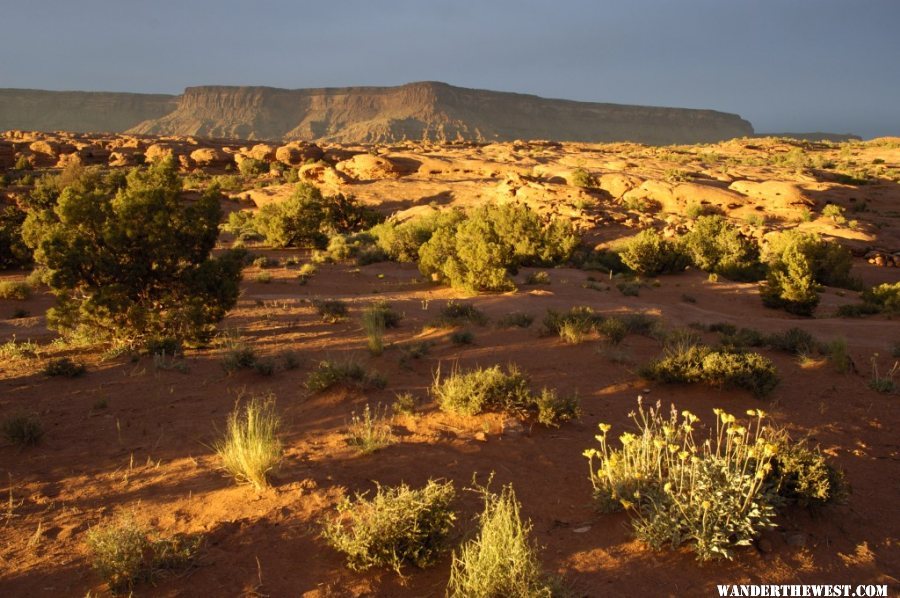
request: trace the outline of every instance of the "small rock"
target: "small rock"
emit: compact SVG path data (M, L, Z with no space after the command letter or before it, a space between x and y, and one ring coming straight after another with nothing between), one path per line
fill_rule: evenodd
M480 432L476 432L474 436L475 440L482 442L486 442L487 440L487 435L482 431L478 431Z
M572 529L573 533L584 533L590 530L592 526L585 526L576 528Z

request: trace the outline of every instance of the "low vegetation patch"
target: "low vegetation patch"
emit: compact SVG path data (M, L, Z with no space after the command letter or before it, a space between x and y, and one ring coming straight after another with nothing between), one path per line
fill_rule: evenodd
M44 372L47 376L56 377L62 377L73 378L82 376L86 372L86 368L83 364L74 362L67 357L51 359L45 366Z
M481 326L486 325L489 321L487 316L480 310L470 303L459 302L451 300L440 310L439 316L429 322L429 326L436 328L450 328L473 324Z
M775 387L779 381L774 364L768 359L756 353L746 352L729 352L725 350L716 350L704 345L686 343L666 348L664 356L660 359L652 362L643 367L640 372L643 377L666 383L704 383L725 388L740 388L748 390L758 397L767 396Z
M377 407L373 409L367 404L361 414L353 413L347 429L347 440L348 444L358 449L360 453L367 454L381 449L396 442L392 431L392 419L387 413L387 409Z
M456 491L450 482L429 481L423 488L414 489L404 484L390 488L378 486L373 497L358 494L352 499L346 498L338 504L336 517L325 521L323 536L330 546L346 555L348 566L354 570L364 570L374 567L390 567L400 575L404 566L410 565L421 568L431 565L446 548L447 537L452 530L456 516L452 506Z
M662 234L652 229L647 229L632 237L625 245L620 254L623 264L635 272L645 275L656 275L683 271L688 264L688 259L677 244L664 238Z
M43 437L44 433L43 427L41 422L36 415L27 413L17 413L5 418L0 425L0 430L6 440L15 445L22 448L37 445Z
M542 423L553 426L578 416L578 402L576 397L559 398L554 391L544 390L536 396L530 389L527 377L514 365L508 366L505 371L500 365L485 368L477 367L465 372L454 369L447 377L442 377L440 370L436 371L431 392L442 410L463 415L476 415L484 412L497 411L524 417L535 417Z
M348 306L346 302L339 300L321 300L313 302L317 312L324 322L331 323L335 323L347 317L349 312Z
M386 384L386 380L375 372L370 372L357 362L350 360L322 360L318 365L308 376L305 386L311 392L315 393L322 392L337 385L344 385L362 389L369 388L383 388Z
M132 594L135 585L141 581L151 581L165 571L183 569L190 566L202 544L202 536L177 535L169 538L154 537L150 529L138 523L132 514L123 513L112 520L90 529L86 536L87 547L91 554L92 566L100 575L114 594Z

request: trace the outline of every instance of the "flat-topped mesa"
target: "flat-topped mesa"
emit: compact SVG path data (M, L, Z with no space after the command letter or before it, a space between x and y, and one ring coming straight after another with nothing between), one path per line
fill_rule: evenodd
M421 82L395 87L357 87L288 90L262 87L233 87L209 86L188 88L171 114L136 125L130 132L157 135L194 135L259 139L296 139L356 143L396 142L406 139L436 141L507 141L517 139L541 139L590 142L631 141L655 144L713 142L753 134L752 125L736 115L707 110L634 106L549 99L531 95L461 88L434 82Z
M23 89L0 89L0 131L14 129L42 131L63 130L73 132L122 132L144 121L161 117L175 109L179 96L171 95L106 92L54 91Z
M592 142L629 141L654 144L715 142L754 134L751 124L737 115L708 110L638 106L551 99L531 95L462 88L436 82L420 82L394 87L357 87L290 90L266 87L201 86L187 88L182 96L80 92L46 92L31 90L0 90L0 130L13 129L128 132L137 134L252 139L328 141L350 143L387 143L405 140L490 142L523 139Z

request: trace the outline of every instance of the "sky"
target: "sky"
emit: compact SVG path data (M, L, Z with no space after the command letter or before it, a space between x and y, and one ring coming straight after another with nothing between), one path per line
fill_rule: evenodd
M714 109L742 115L760 132L837 132L873 136L900 135L900 0L339 0L152 0L0 0L0 87L175 93L193 85L263 85L286 88L394 85L423 80L442 81L459 86L526 93L575 100Z

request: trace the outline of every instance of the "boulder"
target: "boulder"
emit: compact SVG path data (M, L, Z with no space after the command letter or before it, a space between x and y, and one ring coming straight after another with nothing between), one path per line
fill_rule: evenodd
M371 180L377 180L402 177L404 173L402 169L389 158L382 156L377 156L367 154L359 154L349 159L338 163L335 168L349 177L358 181Z
M248 156L254 159L258 160L271 161L275 160L276 154L276 149L274 146L266 144L257 144L250 149L246 154Z
M205 168L223 168L233 163L232 156L219 148L201 148L195 150L190 153L190 158L198 167Z
M324 154L323 150L316 145L299 142L293 142L277 148L275 152L275 159L287 165L296 166L304 164L310 161L317 161L321 159Z

